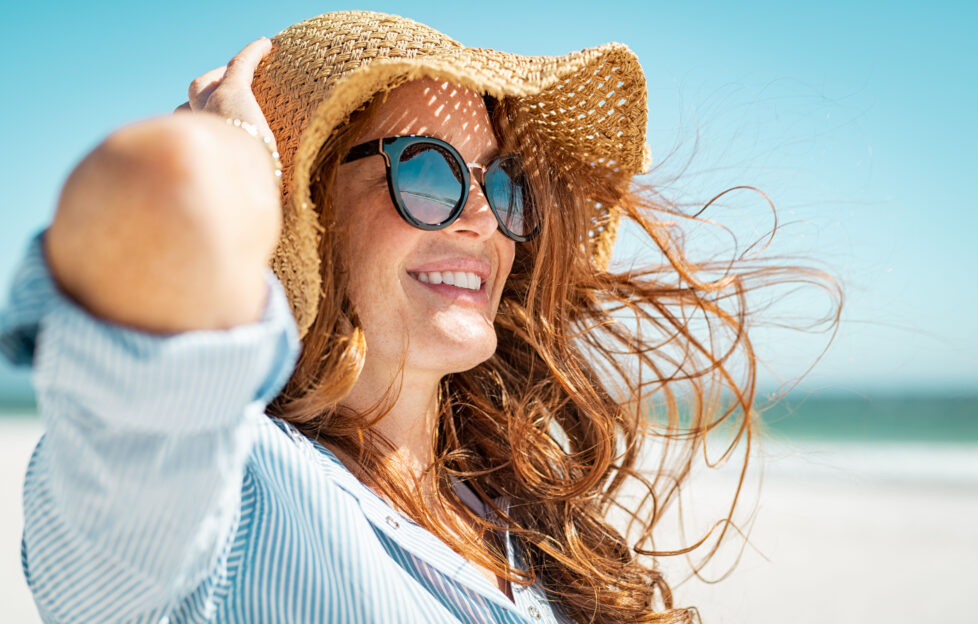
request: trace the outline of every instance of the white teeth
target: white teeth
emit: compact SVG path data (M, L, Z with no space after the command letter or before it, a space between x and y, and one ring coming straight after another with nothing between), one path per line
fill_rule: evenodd
M432 271L434 272L418 273L416 278L424 283L451 285L457 287L472 290L480 290L482 283L481 279L477 274L469 272L449 271L442 272Z

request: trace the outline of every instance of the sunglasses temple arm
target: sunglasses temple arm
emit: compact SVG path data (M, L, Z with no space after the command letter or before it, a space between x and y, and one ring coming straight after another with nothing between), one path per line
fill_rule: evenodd
M343 160L344 163L350 162L371 156L380 154L384 154L386 160L386 155L383 150L383 137L374 141L369 141L355 146L351 149Z

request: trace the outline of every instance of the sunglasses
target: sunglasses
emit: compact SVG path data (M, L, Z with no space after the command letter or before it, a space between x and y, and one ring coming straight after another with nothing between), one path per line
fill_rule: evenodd
M412 135L382 138L357 145L350 150L343 162L350 162L378 154L384 156L388 186L391 198L402 218L412 226L425 230L438 230L448 227L460 216L467 200L471 180L470 167L481 171L480 185L503 234L517 242L527 242L539 232L539 221L520 158L515 154L504 154L495 159L486 167L473 163L467 163L453 146L437 138Z

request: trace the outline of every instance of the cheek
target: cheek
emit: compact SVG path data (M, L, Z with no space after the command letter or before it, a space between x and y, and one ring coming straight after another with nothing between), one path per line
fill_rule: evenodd
M359 317L366 311L362 306L376 297L373 291L378 287L378 280L382 278L384 272L378 261L383 257L378 248L385 245L379 239L386 228L383 219L383 212L377 198L372 194L352 191L347 185L337 184L335 198L333 203L338 227L342 229L340 257L343 271L347 274L347 289L352 303Z
M511 271L515 256L515 242L500 234L496 235L503 239L497 246L498 268L498 273L496 293L495 299L493 303L493 315L497 311L503 289Z
M504 237L499 257L500 274L501 273L504 279L507 278L512 268L515 256L516 243L512 240Z
M405 232L403 221L391 210L376 211L368 209L359 213L358 222L349 230L348 251L345 255L351 293L355 304L387 301L383 294L396 286L401 277L403 260L414 245L412 232ZM357 293L364 293L365 297L359 297Z
M371 176L364 176L353 183L343 184L349 180L338 181L334 201L337 221L343 229L347 243L345 253L346 267L354 275L360 272L377 268L377 261L405 244L402 222L391 203L386 184L377 183Z

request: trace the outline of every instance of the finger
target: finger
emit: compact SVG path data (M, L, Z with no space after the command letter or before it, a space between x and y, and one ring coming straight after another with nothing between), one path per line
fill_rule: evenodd
M174 109L174 113L185 112L192 112L189 101L185 102L176 108Z
M254 77L255 70L262 58L271 51L272 45L269 39L263 37L250 43L237 54L227 65L227 71L224 78L225 82L232 82L250 87Z
M227 66L222 66L209 71L192 81L188 89L188 100L193 110L199 110L203 108L209 96L222 80L226 74Z
M196 95L195 99L191 100L191 104L192 110L199 111L208 109L207 104L211 101L212 95L223 83L223 81L214 81Z

